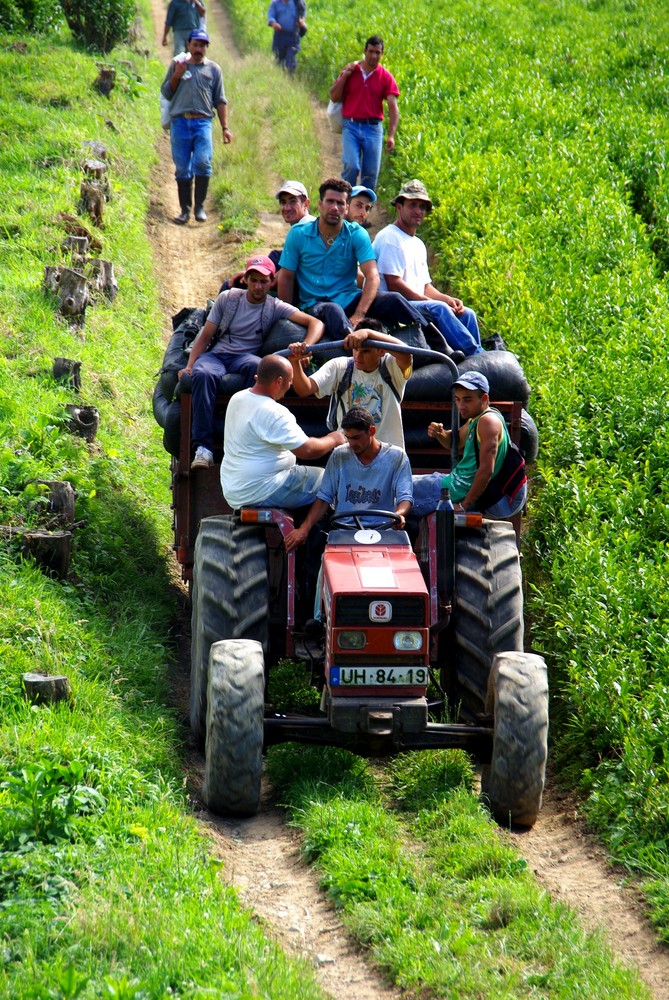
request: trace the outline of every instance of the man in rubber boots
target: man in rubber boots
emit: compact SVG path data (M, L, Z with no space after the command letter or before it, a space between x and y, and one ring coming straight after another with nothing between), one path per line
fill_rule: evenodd
M423 184L416 179L404 184L399 193L392 201L398 214L395 222L382 229L376 236L373 243L380 275L380 288L401 293L422 314L436 325L452 350L463 351L465 356L482 352L482 348L476 315L459 300L437 290L432 284L428 266L426 245L416 234L418 228L432 209L432 203Z
M161 88L161 93L169 103L171 149L181 211L174 221L181 225L188 222L193 201L193 177L195 181L195 218L199 223L207 220L204 203L212 170L211 163L213 153L212 120L217 115L221 126L224 143L229 143L233 137L228 125L228 110L220 66L206 57L209 37L205 29L197 28L188 35L187 53L171 62Z

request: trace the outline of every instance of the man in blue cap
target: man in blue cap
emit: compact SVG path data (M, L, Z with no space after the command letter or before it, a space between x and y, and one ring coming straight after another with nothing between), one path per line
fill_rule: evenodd
M347 220L350 222L356 222L364 228L369 228L368 217L372 207L377 199L375 192L370 188L361 185L357 185L352 188L351 195L348 206Z
M523 473L521 482L512 498L503 495L489 506L485 499L492 479L499 474L511 446L508 431L503 416L490 406L488 378L478 371L468 371L453 383L453 395L460 419L459 442L462 457L450 474L435 473L423 476L415 476L413 480L414 495L413 516L420 517L436 509L443 488L448 488L455 512L480 511L488 517L507 520L523 509L527 498L527 482ZM446 449L451 449L452 431L444 429L443 423L431 422L427 433Z
M174 163L181 212L173 221L182 225L188 222L193 198L193 177L195 181L195 218L199 223L207 220L204 203L212 170L211 163L213 153L212 120L217 114L222 130L224 143L229 143L233 137L228 125L228 108L223 86L223 78L220 66L206 57L209 37L205 29L195 28L188 36L187 53L178 56L171 62L161 88L161 93L169 103L171 150Z

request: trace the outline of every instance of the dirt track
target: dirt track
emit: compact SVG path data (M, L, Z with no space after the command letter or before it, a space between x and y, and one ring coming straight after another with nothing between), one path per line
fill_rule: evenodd
M323 987L332 997L359 1000L399 996L357 953L339 923L338 916L318 888L316 876L300 862L296 836L286 825L267 791L258 817L247 821L221 821L203 812L201 818L224 865L223 874L287 948L312 959ZM524 855L539 880L552 895L577 910L588 929L603 928L612 947L621 960L637 965L657 1000L669 1000L669 949L657 944L635 889L626 885L624 875L607 866L605 854L587 834L574 802L549 790L539 822L531 832L511 835L516 847ZM170 317L185 305L200 305L218 291L222 277L230 272L234 248L221 240L214 208L208 203L209 222L179 227L170 222L178 209L168 137L165 133L158 138L160 164L154 173L148 231L154 250L155 267L165 319L165 333L171 333ZM232 48L230 27L224 12L213 2L209 5L208 28L212 39L211 56L222 65L224 76L232 73L241 56ZM323 176L339 173L338 149L326 123L324 111L314 105L314 124L321 139ZM269 249L279 245L287 227L275 216L263 216L256 245ZM172 49L160 47L165 9L163 0L152 0L156 48L168 63ZM183 668L176 684L181 705L187 697L187 679ZM202 762L193 759L194 780ZM234 108L229 119L234 132Z

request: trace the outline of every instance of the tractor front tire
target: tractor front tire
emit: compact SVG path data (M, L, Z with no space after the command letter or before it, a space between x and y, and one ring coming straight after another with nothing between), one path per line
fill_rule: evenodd
M484 520L482 527L458 531L456 538L455 592L453 618L449 632L449 671L451 699L463 718L471 721L484 710L493 655L499 652L524 649L522 578L515 532L510 522Z
M546 663L540 655L518 652L508 652L495 655L490 674L486 710L494 715L493 748L491 762L482 769L482 794L496 820L503 825L534 826L541 807L547 756L548 708L548 687Z
M261 643L253 640L220 640L211 645L209 659L206 726L205 771L202 793L205 804L213 813L226 815L249 816L257 812L260 797L262 762L264 703L264 657Z
M267 553L264 532L256 527L243 524L233 516L226 515L206 518L201 521L194 553L192 611L190 718L193 736L198 746L204 746L209 662L211 644L224 639L251 639L259 641L266 652L268 647L269 591Z

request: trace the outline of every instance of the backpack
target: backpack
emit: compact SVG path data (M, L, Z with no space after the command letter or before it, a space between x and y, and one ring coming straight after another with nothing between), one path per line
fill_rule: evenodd
M354 360L350 358L339 382L331 397L326 423L329 430L335 430L339 423L337 416L340 406L341 408L342 419L346 412L343 400L344 395L351 385L354 366ZM379 369L382 379L390 388L397 401L401 402L400 396L392 380L385 357L382 357L379 365Z
M505 458L499 471L493 475L485 489L476 500L476 507L484 511L500 501L505 496L510 502L514 499L520 489L527 481L525 461L517 446L512 442L507 433L507 450ZM479 447L477 433L474 433L474 448L477 467L479 463ZM493 410L500 418L504 424L503 416L498 411Z
M206 351L211 351L221 338L226 335L233 321L242 298L246 293L246 288L231 288L228 292L224 306L221 322ZM274 311L269 318L265 327L265 302L261 311L260 324L260 330L263 338L273 324L274 320ZM192 329L185 330L184 345L184 350L188 351L192 343L202 327L194 331Z

